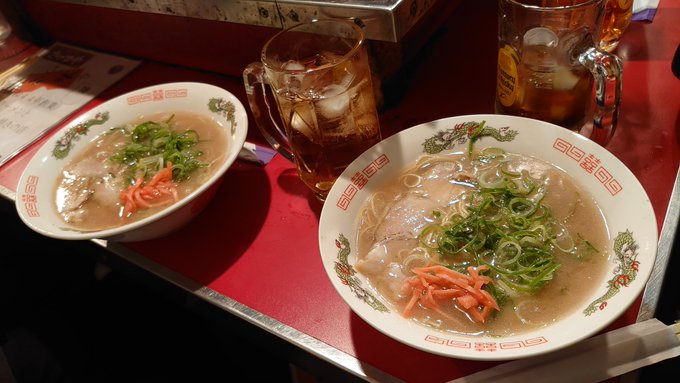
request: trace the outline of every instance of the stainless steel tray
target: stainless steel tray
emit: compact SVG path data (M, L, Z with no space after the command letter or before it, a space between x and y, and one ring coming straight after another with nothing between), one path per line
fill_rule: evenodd
M278 28L283 28L304 21L328 17L353 19L363 27L368 39L394 42L398 42L436 2L448 0L267 0L206 0L196 1L174 0L57 0L62 2L144 12L190 17L211 20Z

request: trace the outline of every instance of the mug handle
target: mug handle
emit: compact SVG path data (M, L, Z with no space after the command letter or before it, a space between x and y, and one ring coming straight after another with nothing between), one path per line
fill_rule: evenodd
M294 156L289 144L288 138L284 131L275 120L272 111L271 103L268 98L267 87L271 89L262 63L255 62L246 66L243 73L243 78L248 101L254 118L259 130L270 145L287 159L292 162L294 161ZM265 107L267 112L263 114Z
M623 65L621 59L615 55L606 52L595 47L591 47L577 57L579 62L589 69L595 80L595 100L596 104L593 119L593 128L590 139L603 146L607 144L612 137L617 127L620 101L621 101Z

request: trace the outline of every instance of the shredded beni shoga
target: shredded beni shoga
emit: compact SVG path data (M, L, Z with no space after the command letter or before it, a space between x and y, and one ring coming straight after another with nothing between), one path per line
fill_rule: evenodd
M188 178L193 171L208 165L197 159L202 155L201 151L191 149L199 140L198 132L190 129L182 132L174 132L170 127L172 116L167 120L159 122L147 121L137 125L130 131L126 127L116 128L123 130L130 139L129 143L109 159L113 161L128 166L126 186L120 193L120 200L123 207L122 218L126 218L139 210L168 204L178 200L177 183Z

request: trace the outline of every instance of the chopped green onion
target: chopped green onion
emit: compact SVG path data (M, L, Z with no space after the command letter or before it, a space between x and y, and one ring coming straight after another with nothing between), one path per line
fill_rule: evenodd
M552 279L554 271L559 268L552 254L554 247L562 249L566 243L560 242L562 238L557 239L563 227L550 215L550 209L541 203L545 192L543 187L536 185L537 180L532 179L527 171L509 171L507 163L500 159L499 164L481 172L477 181L479 188L470 196L466 216L455 216L447 223L440 225L428 225L421 231L420 240L424 247L438 251L444 258L452 259L467 255L478 265L485 264L489 266L495 279L503 281L503 285L516 291L507 293L512 296L518 292L533 292L542 287L544 283ZM502 151L487 150L480 155L490 158L494 155L501 158Z
M147 121L137 125L131 130L121 127L115 129L124 131L130 138L131 142L109 159L130 167L130 179L134 179L139 175L150 178L168 162L172 163L173 180L178 181L186 179L196 169L207 166L207 164L200 161L201 151L193 149L193 146L199 142L199 134L193 130L189 130L182 132L173 132L170 127L170 122L174 116L171 116L168 120L160 122Z

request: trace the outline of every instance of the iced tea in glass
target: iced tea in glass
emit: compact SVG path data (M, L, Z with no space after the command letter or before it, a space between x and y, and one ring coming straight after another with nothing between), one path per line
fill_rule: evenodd
M319 199L323 200L338 177L350 163L366 150L381 140L381 134L367 54L362 30L351 21L339 20L320 20L298 25L281 32L268 41L263 48L261 62L250 64L243 73L250 104L262 133L279 152L295 162L300 177ZM278 127L276 121L263 115L261 98L257 95L258 87L267 82L271 87L283 129Z

